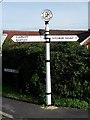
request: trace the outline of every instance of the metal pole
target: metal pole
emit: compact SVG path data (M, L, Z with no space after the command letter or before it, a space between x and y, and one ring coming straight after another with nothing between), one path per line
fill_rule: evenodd
M50 38L48 38L49 32L49 26L48 28L49 21L45 21L45 33L46 47L46 103L47 105L51 105L51 82L50 69Z

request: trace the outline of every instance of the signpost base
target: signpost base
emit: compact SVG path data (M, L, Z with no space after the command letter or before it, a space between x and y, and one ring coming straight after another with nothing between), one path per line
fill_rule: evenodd
M51 93L47 94L46 95L46 104L49 106L51 106Z

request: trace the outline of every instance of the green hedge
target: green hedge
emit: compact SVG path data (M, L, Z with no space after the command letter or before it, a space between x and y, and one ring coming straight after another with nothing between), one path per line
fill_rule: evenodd
M52 95L53 101L55 97L64 98L70 98L84 100L88 102L90 101L90 84L89 80L90 76L90 49L86 50L88 49L82 47L76 42L69 43L65 42L61 43L51 43L51 71L52 91ZM19 74L9 73L7 73L3 71L3 85L8 85L19 92L24 92L25 94L29 94L33 95L38 98L40 98L40 102L44 102L45 100L45 71L46 73L45 66L45 45L40 43L26 44L18 43L20 44L10 44L10 43L7 39L8 43L7 41L3 46L3 69L6 68L12 68L17 69L19 70Z

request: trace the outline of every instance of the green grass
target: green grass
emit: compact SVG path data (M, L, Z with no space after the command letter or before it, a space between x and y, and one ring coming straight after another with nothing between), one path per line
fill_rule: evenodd
M12 88L3 86L2 89L2 95L5 97L7 97L19 100L30 102L34 103L38 103L38 99L37 101L33 96L29 95L24 95L26 94L17 92L13 89Z
M0 95L2 92L2 86L0 84Z
M81 109L89 109L90 107L90 103L85 102L87 101L82 100L82 101L78 99L64 98L60 99L58 96L57 98L53 98L53 105L59 107L69 107ZM15 90L10 88L11 87L7 87L3 86L2 89L2 95L6 97L8 97L19 100L30 102L38 104L40 104L38 99L35 99L37 98L30 96L32 95L24 95L26 94L16 92ZM47 106L45 104L42 105Z
M59 106L69 107L83 109L88 109L90 104L83 100L75 99L67 98L59 99L60 98L54 100L54 105Z

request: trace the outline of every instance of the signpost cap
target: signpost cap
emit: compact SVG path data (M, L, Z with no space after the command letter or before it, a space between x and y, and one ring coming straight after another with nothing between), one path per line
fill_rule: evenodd
M50 21L53 16L52 12L50 11L52 10L46 9L41 13L41 18L45 21Z

